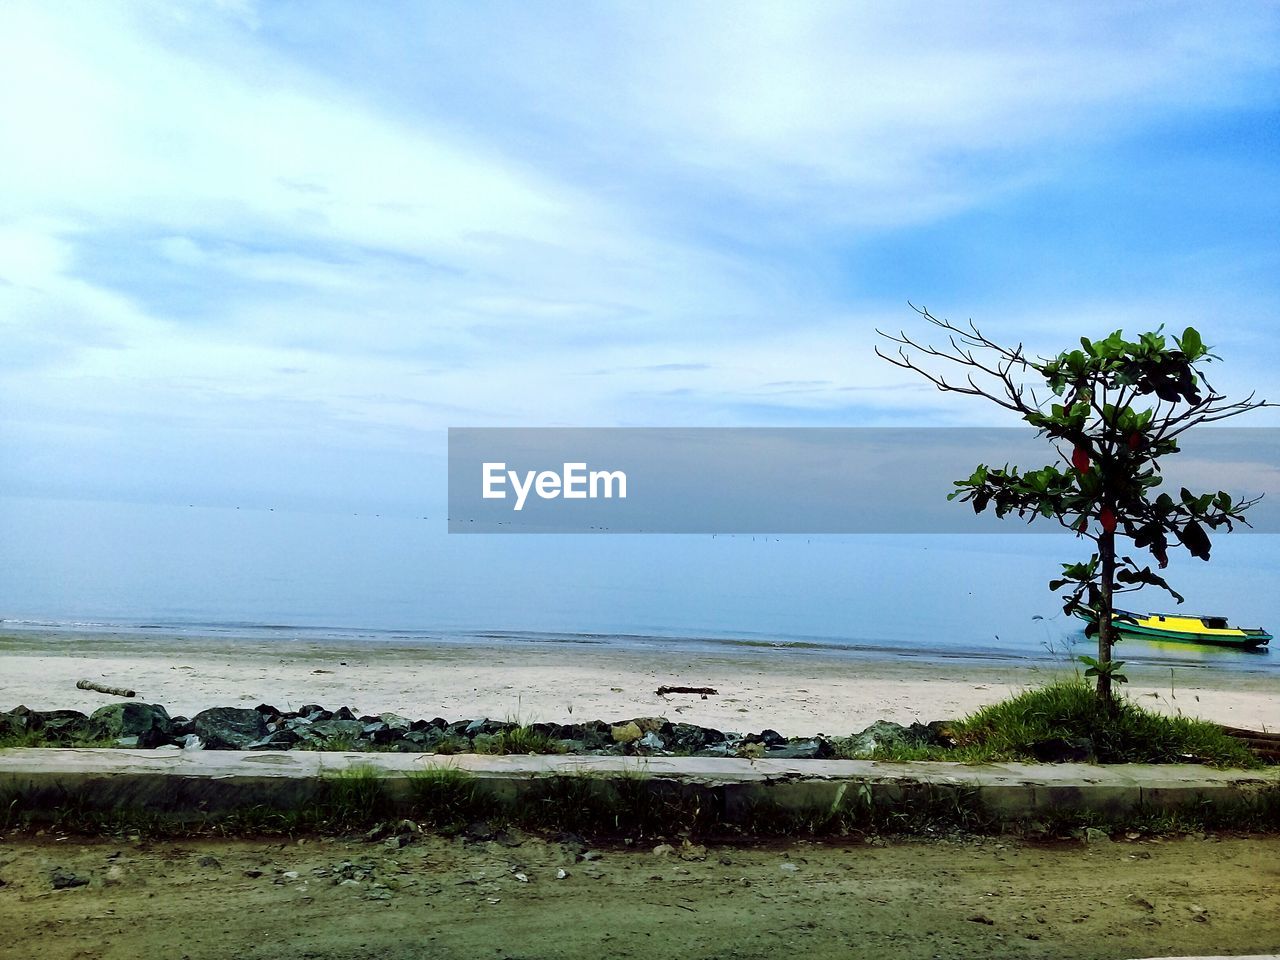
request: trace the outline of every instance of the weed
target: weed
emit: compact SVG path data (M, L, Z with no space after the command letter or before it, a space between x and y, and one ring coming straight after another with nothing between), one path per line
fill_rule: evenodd
M1130 700L1120 699L1114 712L1104 709L1091 685L1079 677L1054 682L982 708L951 726L955 747L891 744L877 749L867 758L893 761L944 760L974 763L1009 761L1037 761L1036 748L1048 741L1087 738L1099 763L1158 763L1197 762L1219 767L1257 768L1262 764L1243 744L1226 734L1216 723L1181 716L1168 716L1145 709Z

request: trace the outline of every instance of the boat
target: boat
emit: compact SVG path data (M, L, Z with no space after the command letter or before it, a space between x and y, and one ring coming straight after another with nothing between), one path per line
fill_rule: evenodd
M1251 649L1266 646L1273 636L1263 628L1242 628L1230 626L1225 617L1153 613L1144 614L1115 609L1112 616L1112 623L1121 638L1141 639ZM1075 613L1091 625L1087 630L1092 635L1096 630L1097 615L1091 610L1080 608Z

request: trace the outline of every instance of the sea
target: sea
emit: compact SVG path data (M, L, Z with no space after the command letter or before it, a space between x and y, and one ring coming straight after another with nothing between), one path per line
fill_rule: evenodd
M446 533L444 517L373 513L0 497L0 633L43 632L383 643L554 644L644 647L653 651L754 649L781 658L817 651L844 656L925 660L1065 660L1090 649L1080 621L1067 617L1046 584L1066 562L1087 557L1090 544L1066 534L884 535L466 535ZM1150 588L1119 601L1126 609L1220 614L1236 625L1280 628L1280 535L1239 533L1216 537L1210 563L1175 554L1166 575L1187 598L1183 605ZM1137 663L1268 673L1277 670L1277 654L1125 640L1116 656Z

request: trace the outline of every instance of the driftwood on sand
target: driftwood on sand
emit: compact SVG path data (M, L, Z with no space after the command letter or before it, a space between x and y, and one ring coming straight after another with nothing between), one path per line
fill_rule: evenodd
M136 697L136 692L131 689L100 684L89 680L79 680L76 685L78 689L87 690L120 697L131 698Z
M718 691L714 688L706 687L670 686L660 686L656 692L658 696L664 696L675 693L684 694L699 694L704 700L709 695L717 695Z

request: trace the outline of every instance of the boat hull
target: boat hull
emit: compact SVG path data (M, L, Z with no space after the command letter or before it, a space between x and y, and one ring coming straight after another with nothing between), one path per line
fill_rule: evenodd
M1236 630L1230 634L1222 632L1204 633L1192 630L1174 630L1144 625L1124 616L1116 615L1111 623L1121 639L1137 639L1252 650L1267 646L1273 637L1269 633L1259 630ZM1079 611L1077 615L1091 624L1096 623L1096 618L1090 611Z

